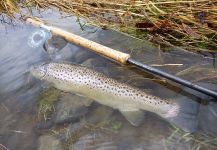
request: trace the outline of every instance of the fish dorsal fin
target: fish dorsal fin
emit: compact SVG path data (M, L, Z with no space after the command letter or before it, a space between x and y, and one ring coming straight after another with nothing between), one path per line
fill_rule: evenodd
M145 113L142 111L137 109L129 110L123 110L121 109L120 111L123 115L133 126L137 126L141 125L142 121L143 123Z

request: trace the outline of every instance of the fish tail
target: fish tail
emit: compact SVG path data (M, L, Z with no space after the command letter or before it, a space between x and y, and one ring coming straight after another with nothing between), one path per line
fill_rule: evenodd
M190 132L191 133L196 131L198 127L198 119L199 107L199 103L195 101L191 100L186 97L182 97L182 98L177 99L177 101L171 108L164 116L170 123L180 128L186 132Z

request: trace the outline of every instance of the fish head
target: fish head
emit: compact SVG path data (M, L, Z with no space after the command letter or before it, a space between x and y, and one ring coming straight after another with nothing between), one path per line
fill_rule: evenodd
M49 63L33 67L30 72L33 76L39 79L44 81L50 85L61 90L68 91L74 91L78 89L78 84L81 80L78 76L80 75L76 74L75 68L73 65L57 63L50 62L52 63Z
M34 66L30 69L30 74L39 79L42 79L46 76L47 72L47 65L45 64L42 65Z

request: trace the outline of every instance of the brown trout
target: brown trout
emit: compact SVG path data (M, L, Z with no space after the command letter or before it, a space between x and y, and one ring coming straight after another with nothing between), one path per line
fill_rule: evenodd
M58 63L50 63L35 67L30 71L33 76L42 80L52 83L53 86L59 89L64 91L76 93L91 99L99 103L119 110L123 115L132 125L137 126L141 124L145 115L143 110L152 112L157 114L171 123L182 129L187 132L194 132L197 128L197 112L198 108L197 103L189 100L182 102L177 102L165 99L160 98L146 93L140 89L131 86L117 81L113 79L107 77L103 74L90 69L79 65L75 65Z

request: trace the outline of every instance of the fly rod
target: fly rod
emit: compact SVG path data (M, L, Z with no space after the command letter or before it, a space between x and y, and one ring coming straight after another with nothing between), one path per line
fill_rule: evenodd
M142 69L151 73L165 78L177 83L185 86L192 89L215 98L217 98L217 92L211 90L200 86L195 84L191 82L178 77L160 70L147 65L143 63L137 61L132 58L129 54L118 51L102 45L74 34L53 26L49 26L40 21L32 19L33 18L28 18L27 17L26 22L38 27L45 29L56 35L58 35L62 37L66 40L77 45L91 50L99 54L114 60L122 64L130 64Z

